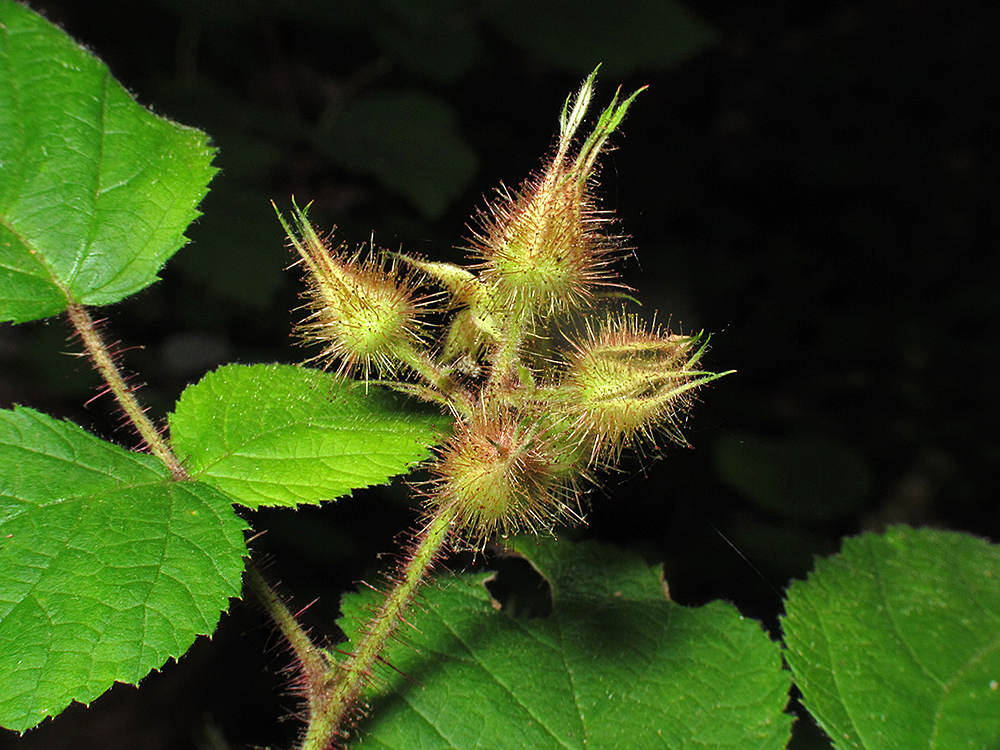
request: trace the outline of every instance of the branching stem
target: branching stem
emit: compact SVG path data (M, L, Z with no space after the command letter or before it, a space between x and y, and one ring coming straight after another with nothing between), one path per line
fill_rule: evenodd
M455 513L451 506L443 506L431 517L416 538L409 557L394 586L382 604L372 617L350 656L333 666L330 678L316 685L316 695L312 694L313 685L309 684L309 721L306 734L300 746L300 750L326 750L337 737L342 736L344 722L350 718L359 696L390 638L397 628L406 610L446 545L454 527ZM285 626L279 625L285 633Z
M489 379L485 391L499 388L517 372L517 367L521 357L524 340L531 321L531 313L527 306L522 304L519 314L512 314L507 321L503 335L499 337L498 344L492 359Z
M412 347L406 347L399 350L398 355L403 362L428 383L430 387L444 398L445 402L450 404L454 410L464 418L470 418L474 412L474 408L471 397L455 383L453 378L445 372L444 368L432 359L427 353Z

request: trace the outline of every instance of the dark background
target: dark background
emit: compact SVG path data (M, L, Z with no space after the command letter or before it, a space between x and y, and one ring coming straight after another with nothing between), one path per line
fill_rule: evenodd
M165 414L184 386L222 362L298 362L308 355L291 337L300 284L269 202L316 201L310 217L354 244L374 238L380 246L460 261L469 217L500 182L514 186L541 163L565 96L602 60L596 104L603 106L619 83L628 92L648 83L605 159L600 192L637 248L622 269L649 316L713 334L707 368L739 370L703 392L685 429L693 451L662 443L630 457L592 493L588 525L565 536L606 540L664 564L674 600L693 605L723 597L776 632L782 589L849 535L898 523L964 530L998 541L998 311L996 135L1000 9L989 3L882 2L742 3L690 0L681 11L661 2L285 1L165 0L32 3L102 58L143 105L213 136L221 169L186 246L166 268L161 284L101 313L126 349L125 362L147 384L141 394L156 414ZM118 685L88 711L78 706L21 739L0 733L2 748L236 748L287 745L297 729L281 671L288 660L256 607L236 602L215 636L135 689ZM397 484L317 509L259 512L251 522L266 534L254 542L286 595L303 604L320 597L307 616L316 632L334 634L339 592L372 573L416 514L404 485ZM127 442L108 398L93 400L95 377L70 351L63 320L0 328L0 399L72 418L104 436ZM825 747L803 722L796 747Z

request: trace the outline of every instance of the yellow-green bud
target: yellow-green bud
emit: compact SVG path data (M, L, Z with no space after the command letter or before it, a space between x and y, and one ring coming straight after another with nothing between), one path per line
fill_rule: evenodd
M358 373L367 380L371 374L392 374L406 358L405 352L420 340L421 305L404 275L399 273L394 263L386 264L369 257L362 262L359 252L349 256L344 245L332 250L307 221L304 212L294 207L295 232L282 220L291 242L307 271L309 304L313 314L299 327L305 339L319 343L323 348L317 359L338 362L340 373Z
M559 165L552 165L543 177L527 183L515 197L505 196L491 207L477 251L485 260L482 266L482 278L495 294L497 308L514 308L514 315L524 309L544 317L581 306L591 295L595 286L608 282L614 276L608 271L609 256L616 248L614 241L600 231L601 224L607 222L607 216L593 208L591 200Z
M510 310L512 315L536 315L543 318L580 307L590 299L596 286L607 284L615 277L608 268L613 254L619 247L619 238L604 231L611 220L610 214L597 209L591 193L592 177L608 136L617 128L637 93L619 103L618 94L600 116L593 131L577 149L575 139L592 95L596 70L584 83L577 95L568 99L560 119L560 133L555 153L543 173L528 180L515 195L501 189L498 200L479 216L481 229L474 238L474 251L481 259L482 279L491 290L496 310Z
M573 507L575 494L567 476L567 466L560 461L545 436L532 425L520 425L516 411L506 410L489 416L481 415L470 423L462 425L443 447L438 460L433 467L436 479L428 496L433 504L451 506L459 525L474 546L478 546L498 531L505 535L524 529L532 531L548 530L559 520L578 517Z
M597 331L590 330L586 340L575 345L560 391L577 432L591 447L591 460L615 459L623 447L651 434L654 429L665 429L677 442L684 442L677 428L681 416L689 406L693 390L717 375L699 372L696 368L704 347L698 347L698 338L644 330L634 317L621 315L613 318Z

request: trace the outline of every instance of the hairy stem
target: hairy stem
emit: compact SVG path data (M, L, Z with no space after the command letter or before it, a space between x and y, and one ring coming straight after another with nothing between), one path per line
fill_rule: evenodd
M512 378L516 381L520 380L520 374L515 378L521 358L523 344L531 323L531 313L527 305L521 303L519 314L511 314L506 323L505 329L499 338L497 347L491 358L492 362L489 376L485 391L491 391L497 389Z
M412 347L406 347L399 350L398 355L405 364L427 382L434 391L440 394L445 403L449 404L458 414L467 419L474 413L474 409L471 397L455 383L454 379L446 372L444 368L432 359L426 352L420 351Z
M428 521L417 537L407 560L394 586L373 616L349 657L336 665L333 679L324 684L315 699L310 695L310 711L308 728L300 750L325 750L342 732L343 723L349 719L359 696L389 640L401 621L416 592L425 580L446 544L453 529L455 513L449 505L438 510Z
M269 616L273 619L307 674L320 675L327 671L328 665L306 632L270 586L261 575L253 562L248 562L246 569L246 582L248 587L263 605Z
M71 301L68 306L68 316L85 347L92 362L108 385L115 398L138 433L151 452L167 466L174 480L180 481L189 477L153 422L149 419L115 364L114 357L103 341L92 317L84 306Z

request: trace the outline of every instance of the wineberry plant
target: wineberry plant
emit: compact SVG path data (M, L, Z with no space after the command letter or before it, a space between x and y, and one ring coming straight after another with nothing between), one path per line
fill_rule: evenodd
M637 291L623 285L615 270L628 243L597 195L600 158L640 93L615 94L604 108L594 108L596 70L564 102L552 151L516 191L502 187L474 218L467 266L371 247L352 249L310 222L306 207L279 196L274 201L309 308L298 334L320 353L302 366L228 364L187 387L168 415L151 415L122 371L108 336L115 310L93 314L154 284L161 268L179 249L215 174L207 135L155 116L134 102L103 64L38 15L11 0L0 1L0 320L14 324L61 315L140 440L142 450L128 450L24 405L0 411L0 725L20 734L56 717L72 702L90 703L117 682L135 684L215 630L221 614L245 592L262 603L291 653L291 684L301 701L301 748L783 748L791 737L790 688L837 748L1000 748L1000 549L968 534L897 527L844 540L843 550L787 589L780 641L725 601L687 608L671 601L662 569L610 546L557 540L553 531L585 521L588 491L627 449L684 439L679 428L699 389L728 373L703 370L708 336L681 332L634 312ZM413 485L423 513L381 582L344 595L341 619L325 634L309 633L253 560L254 510L328 502L418 468L431 478ZM527 559L549 585L551 612L529 619L499 610L480 573L438 574L446 552L483 550L492 541Z

